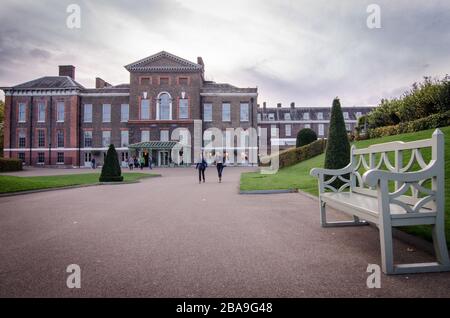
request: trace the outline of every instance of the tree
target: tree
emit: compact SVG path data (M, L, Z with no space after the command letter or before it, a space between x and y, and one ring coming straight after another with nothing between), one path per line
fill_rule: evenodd
M111 144L108 149L104 164L103 165L101 175L99 179L100 182L119 182L123 181L123 176L121 176L121 168L119 162L117 153L113 144Z
M350 144L348 138L343 115L339 99L336 97L333 101L333 106L332 106L329 130L325 158L325 169L339 169L344 167L348 165L350 161Z
M317 136L315 132L311 129L307 128L303 128L305 129L302 129L298 132L296 142L296 146L297 148L311 143L317 140Z

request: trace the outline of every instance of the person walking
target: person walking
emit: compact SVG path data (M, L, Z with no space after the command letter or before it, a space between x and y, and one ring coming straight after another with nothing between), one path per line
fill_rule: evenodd
M145 164L145 160L144 157L140 157L139 161L140 169L143 170Z
M91 165L92 169L96 169L96 161L94 156L91 161Z
M149 153L148 161L149 169L152 170L152 157Z
M134 161L132 157L130 156L128 160L128 162L129 170L133 170Z
M136 156L135 155L133 160L134 166L134 168L138 168L139 166L139 162Z
M225 157L223 157L221 153L217 153L215 157L215 161L218 175L219 181L219 183L221 183L223 170L224 166L224 161Z
M203 183L205 183L205 171L208 165L202 154L201 159L196 165L196 169L198 170L199 179L199 183L201 183L203 178Z

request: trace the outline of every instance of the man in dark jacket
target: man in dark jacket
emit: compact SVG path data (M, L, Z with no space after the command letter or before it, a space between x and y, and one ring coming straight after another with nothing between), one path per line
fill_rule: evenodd
M205 171L208 165L206 161L202 155L201 161L197 162L196 167L197 171L198 169L199 179L199 183L201 183L203 177L203 183L205 183Z

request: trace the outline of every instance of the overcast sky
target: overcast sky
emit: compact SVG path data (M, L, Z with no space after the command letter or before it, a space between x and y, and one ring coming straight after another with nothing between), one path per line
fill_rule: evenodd
M450 0L417 1L337 0L317 1L219 0L158 0L152 1L122 0L68 1L2 0L0 4L0 86L11 86L45 75L57 75L57 65L72 64L76 66L76 80L87 87L93 87L95 77L100 76L112 84L127 83L130 75L122 66L163 50L195 62L197 56L202 56L206 66L206 75L208 79L244 87L259 87L259 103L266 101L272 106L281 101L285 107L294 100L298 106L329 106L335 96L340 96L343 106L377 104L381 98L398 96L412 84L426 76L440 77L450 72ZM80 4L81 12L81 29L70 29L66 26L67 6L72 3ZM377 3L381 9L381 29L367 28L367 5Z

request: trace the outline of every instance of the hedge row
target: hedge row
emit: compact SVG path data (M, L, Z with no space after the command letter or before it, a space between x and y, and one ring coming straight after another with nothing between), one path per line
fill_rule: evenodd
M326 142L323 138L315 141L310 144L297 148L291 148L281 152L278 154L279 158L279 168L283 168L286 167L291 166L300 162L311 158L323 153L326 147Z
M376 128L372 129L368 129L367 136L370 139L405 133L410 133L430 129L441 127L450 126L450 111L447 112L430 115L430 116L409 122L401 123L397 125L381 127Z
M16 159L12 159L0 158L0 172L6 172L17 171L22 170L22 163L20 160Z

